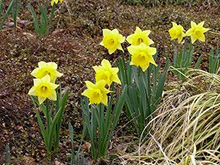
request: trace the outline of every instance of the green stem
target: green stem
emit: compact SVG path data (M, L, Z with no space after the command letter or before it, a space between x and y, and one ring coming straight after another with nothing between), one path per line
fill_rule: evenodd
M145 97L147 97L147 104L149 109L148 113L150 111L150 113L152 113L150 103L151 105L151 93L150 84L151 86L150 81L150 73L151 75L149 68L147 71L147 80L148 84L147 88L148 92L147 90L148 94L149 95ZM146 115L148 116L150 114Z
M46 130L47 134L46 132L47 136L46 136L49 140L50 138L48 137L52 136L50 134L51 127L50 129L51 125L50 126L51 121L50 123L51 117L49 111L49 101L47 98L46 103L46 115L47 129ZM51 141L48 141L47 139L47 146L46 144L47 148L47 152L48 158L50 158L51 148Z

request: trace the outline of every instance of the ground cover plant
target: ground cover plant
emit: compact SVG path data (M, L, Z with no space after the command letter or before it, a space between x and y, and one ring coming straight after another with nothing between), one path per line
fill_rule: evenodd
M219 131L220 116L219 105L219 69L220 61L219 57L220 23L219 1L132 1L116 0L92 1L78 0L73 2L69 0L57 1L24 1L15 0L10 2L6 1L0 1L0 22L1 26L0 37L0 146L0 164L123 164L219 164L220 160ZM59 72L63 74L56 82L47 76L42 81L47 84L63 84L55 90L59 99L55 100L55 93L45 99L43 95L36 95L37 82L33 83L33 76L38 79L32 72L42 61L56 63ZM139 34L143 31L148 38L148 47L141 45L139 49L151 49L146 57L143 53L139 61L135 53L138 47L132 47L135 34ZM108 42L108 37L104 39L104 36L114 30L113 36L121 33L120 43L115 47L111 47L112 42ZM115 75L112 83L105 78L105 82L99 84L102 73L107 73L107 79L111 70ZM109 94L105 97L101 97L97 100L91 93L97 94L97 89ZM193 36L191 28L201 24L197 34ZM40 92L48 91L49 87L44 84ZM139 36L137 40L139 44L146 39ZM32 100L28 93L34 84L34 87L29 94L35 95ZM149 60L147 65L140 63L145 59ZM67 99L66 106L59 101ZM46 124L54 123L52 127L46 128ZM48 134L49 138L44 137L50 130L52 134ZM104 35L103 29L109 29ZM64 91L69 91L68 98ZM143 109L150 107L147 112ZM134 92L137 97L133 98ZM34 104L39 105L34 108Z

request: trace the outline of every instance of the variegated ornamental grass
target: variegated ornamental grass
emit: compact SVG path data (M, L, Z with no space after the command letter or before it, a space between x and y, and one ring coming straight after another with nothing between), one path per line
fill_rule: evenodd
M190 69L188 79L186 82L180 85L176 84L177 87L166 92L166 96L161 106L155 111L154 116L155 116L148 125L146 125L145 129L151 132L146 136L141 136L139 142L139 147L137 152L125 156L126 158L137 161L141 164L177 164L181 165L196 164L214 164L218 165L220 162L220 107L220 76L216 74L212 74L201 70Z

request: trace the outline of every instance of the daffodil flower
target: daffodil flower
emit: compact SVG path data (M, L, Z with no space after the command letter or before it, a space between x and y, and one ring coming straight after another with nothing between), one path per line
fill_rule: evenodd
M104 80L100 80L102 81L99 81L95 84L93 84L93 83L89 81L85 81L86 85L88 89L85 90L82 94L82 95L87 97L88 99L89 97L90 104L98 104L102 103L107 106L108 99L107 95L110 91L107 89L105 87L106 84Z
M103 59L101 63L101 66L93 66L93 70L94 69L96 73L95 77L97 82L101 80L105 80L106 84L110 86L112 82L117 82L115 83L121 84L120 79L119 79L117 74L119 70L117 67L112 67L109 61L104 59Z
M39 62L38 65L39 67L33 70L31 74L32 75L38 79L40 79L44 77L45 75L49 75L50 77L51 82L53 82L54 83L57 77L61 77L63 74L57 71L57 64L53 62L49 62L47 63L43 61Z
M169 33L172 40L177 39L178 39L178 43L180 43L185 35L183 31L184 31L184 28L180 25L178 25L174 22L172 22L173 27L169 30Z
M55 84L50 81L50 77L51 76L47 75L46 76L40 79L34 79L34 86L29 90L28 94L30 95L37 96L38 98L39 104L42 104L47 98L51 100L56 101L57 99L56 91L54 90L60 85Z
M125 40L125 37L122 36L117 29L112 30L112 31L108 29L103 29L103 39L101 43L99 44L101 45L108 49L109 54L112 54L113 53L118 49L123 51L123 49L121 45L121 42L122 44Z
M204 23L204 21L201 22L197 25L195 22L191 21L191 28L186 32L186 36L191 36L191 40L193 44L197 39L203 42L205 42L205 37L204 33L208 31L209 30L210 30L209 28L205 28L203 27Z
M136 46L132 45L127 48L129 53L132 55L131 58L131 60L130 65L134 65L138 67L139 65L142 68L143 72L146 71L150 64L151 63L156 66L157 66L157 65L154 60L153 56L156 52L156 48L150 47L143 43L139 44L141 45Z
M135 33L128 36L126 40L132 45L136 45L136 46L141 44L142 43L146 44L148 46L154 43L148 36L149 35L151 31L150 30L146 30L142 31L139 27L136 27Z
M51 6L55 5L54 4L54 3L57 4L58 2L58 0L51 0ZM62 1L64 0L59 0L60 3L64 2Z

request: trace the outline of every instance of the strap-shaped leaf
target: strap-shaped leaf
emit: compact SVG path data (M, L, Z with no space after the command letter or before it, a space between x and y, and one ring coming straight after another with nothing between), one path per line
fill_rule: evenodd
M31 4L28 4L28 7L31 13L33 18L35 31L38 33L40 32L40 29L37 17L33 7Z
M12 10L12 14L14 25L14 29L16 29L17 25L17 15L18 15L21 4L21 0L15 0L14 3Z
M7 16L10 14L12 7L13 9L14 0L12 0L7 9L5 14L3 16L2 21L0 25L0 31L2 29L3 25L6 20ZM2 10L3 1L2 0L1 9Z
M73 135L73 125L72 127L71 123L68 124L69 128L69 133L71 141L71 145L73 149L74 148L73 145L74 136Z
M1 18L1 14L3 6L3 0L1 0L0 3L0 16Z
M41 132L46 146L48 145L47 141L47 137L45 128L44 127L43 122L37 109L36 104L39 104L37 103L39 102L36 103L35 99L36 100L35 98L31 96L31 99L34 105L35 113L36 111L37 118Z
M71 142L71 165L73 165L75 161L75 152L74 154L75 150L74 152L74 146L73 142L74 138L73 131L73 125L72 127L71 123L68 124L69 129L69 133Z
M194 68L197 69L198 69L203 57L203 55L200 55L196 63Z
M55 114L54 118L51 123L51 127L49 128L51 128L48 136L48 146L50 147L48 147L50 151L52 147L52 142L55 129L56 125L60 115L61 115L62 112L61 107L58 112Z
M40 24L40 33L44 35L45 34L46 34L49 29L49 23L47 17L47 8L45 7L40 6L39 8L41 13Z
M117 97L116 103L113 111L114 117L113 121L112 122L112 127L110 132L110 136L108 137L111 137L113 131L117 123L123 107L124 106L127 90L127 86L125 86L123 90L121 95Z
M170 60L168 59L167 59L165 67L163 72L159 78L158 84L156 92L156 99L160 99L162 95L163 90L165 82L168 69L170 64Z
M52 7L51 14L49 19L49 23L48 23L50 27L51 25L51 23L54 16L55 8L56 5L53 5Z

